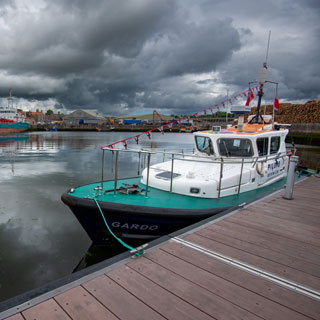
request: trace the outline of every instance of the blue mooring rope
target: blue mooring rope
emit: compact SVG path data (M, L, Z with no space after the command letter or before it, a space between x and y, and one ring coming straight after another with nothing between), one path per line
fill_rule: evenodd
M140 256L140 255L144 254L144 250L138 250L132 247L124 242L113 233L108 224L106 220L99 204L95 197L91 198L94 200L100 212L106 226L109 232L118 242L131 251L133 251L136 256Z

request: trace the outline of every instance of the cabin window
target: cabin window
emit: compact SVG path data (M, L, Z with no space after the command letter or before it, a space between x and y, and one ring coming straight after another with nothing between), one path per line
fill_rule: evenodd
M278 136L274 136L276 137L271 137L270 154L274 154L277 153L280 147L280 137Z
M195 138L196 144L196 148L197 146L198 151L205 153L209 155L213 155L214 153L212 142L210 138L209 137L197 136Z
M253 150L251 141L248 139L242 139L220 138L218 141L219 152L221 156L232 157L249 157L253 155Z
M268 150L269 140L268 138L258 138L256 142L259 156L263 156L268 154Z

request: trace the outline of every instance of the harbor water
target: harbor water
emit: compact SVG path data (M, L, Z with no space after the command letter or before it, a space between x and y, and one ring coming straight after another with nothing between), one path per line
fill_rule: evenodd
M63 192L72 187L101 180L102 157L101 146L132 136L131 132L37 132L33 133L5 136L0 136L0 302L60 278L96 262L106 259L124 251L123 247L112 242L108 246L102 247L92 246L91 241L68 207L61 202L60 197ZM161 132L152 134L151 141L146 137L139 142L139 148L182 149L193 149L193 135L188 133L166 133L162 136ZM320 167L320 148L298 146L297 154L305 165L309 162L315 167ZM119 178L136 176L138 167L131 153L120 157L119 168ZM112 163L112 152L106 152L104 175L105 179L112 179L114 175Z

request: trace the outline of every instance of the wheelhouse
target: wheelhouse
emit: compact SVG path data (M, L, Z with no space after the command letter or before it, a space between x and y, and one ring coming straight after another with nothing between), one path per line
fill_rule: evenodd
M217 158L242 158L259 157L272 156L277 154L280 152L285 152L285 138L286 134L285 130L278 131L276 130L261 131L254 134L250 133L250 134L242 132L229 132L227 130L219 132L211 131L198 132L194 134L195 140L196 152L201 155L205 155Z

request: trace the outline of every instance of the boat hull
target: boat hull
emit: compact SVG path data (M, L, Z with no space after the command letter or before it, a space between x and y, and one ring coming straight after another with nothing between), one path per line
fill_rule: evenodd
M23 132L27 130L29 126L29 124L25 122L5 123L1 123L0 121L0 133L16 133Z
M224 211L230 207L224 207L205 209L187 209L165 208L120 204L103 201L98 201L99 205L109 226L114 234L123 239L140 239L151 240L166 235ZM75 197L66 192L61 197L62 201L69 206L73 213L94 243L99 244L107 243L110 239L110 235L104 222L101 214L94 200Z

